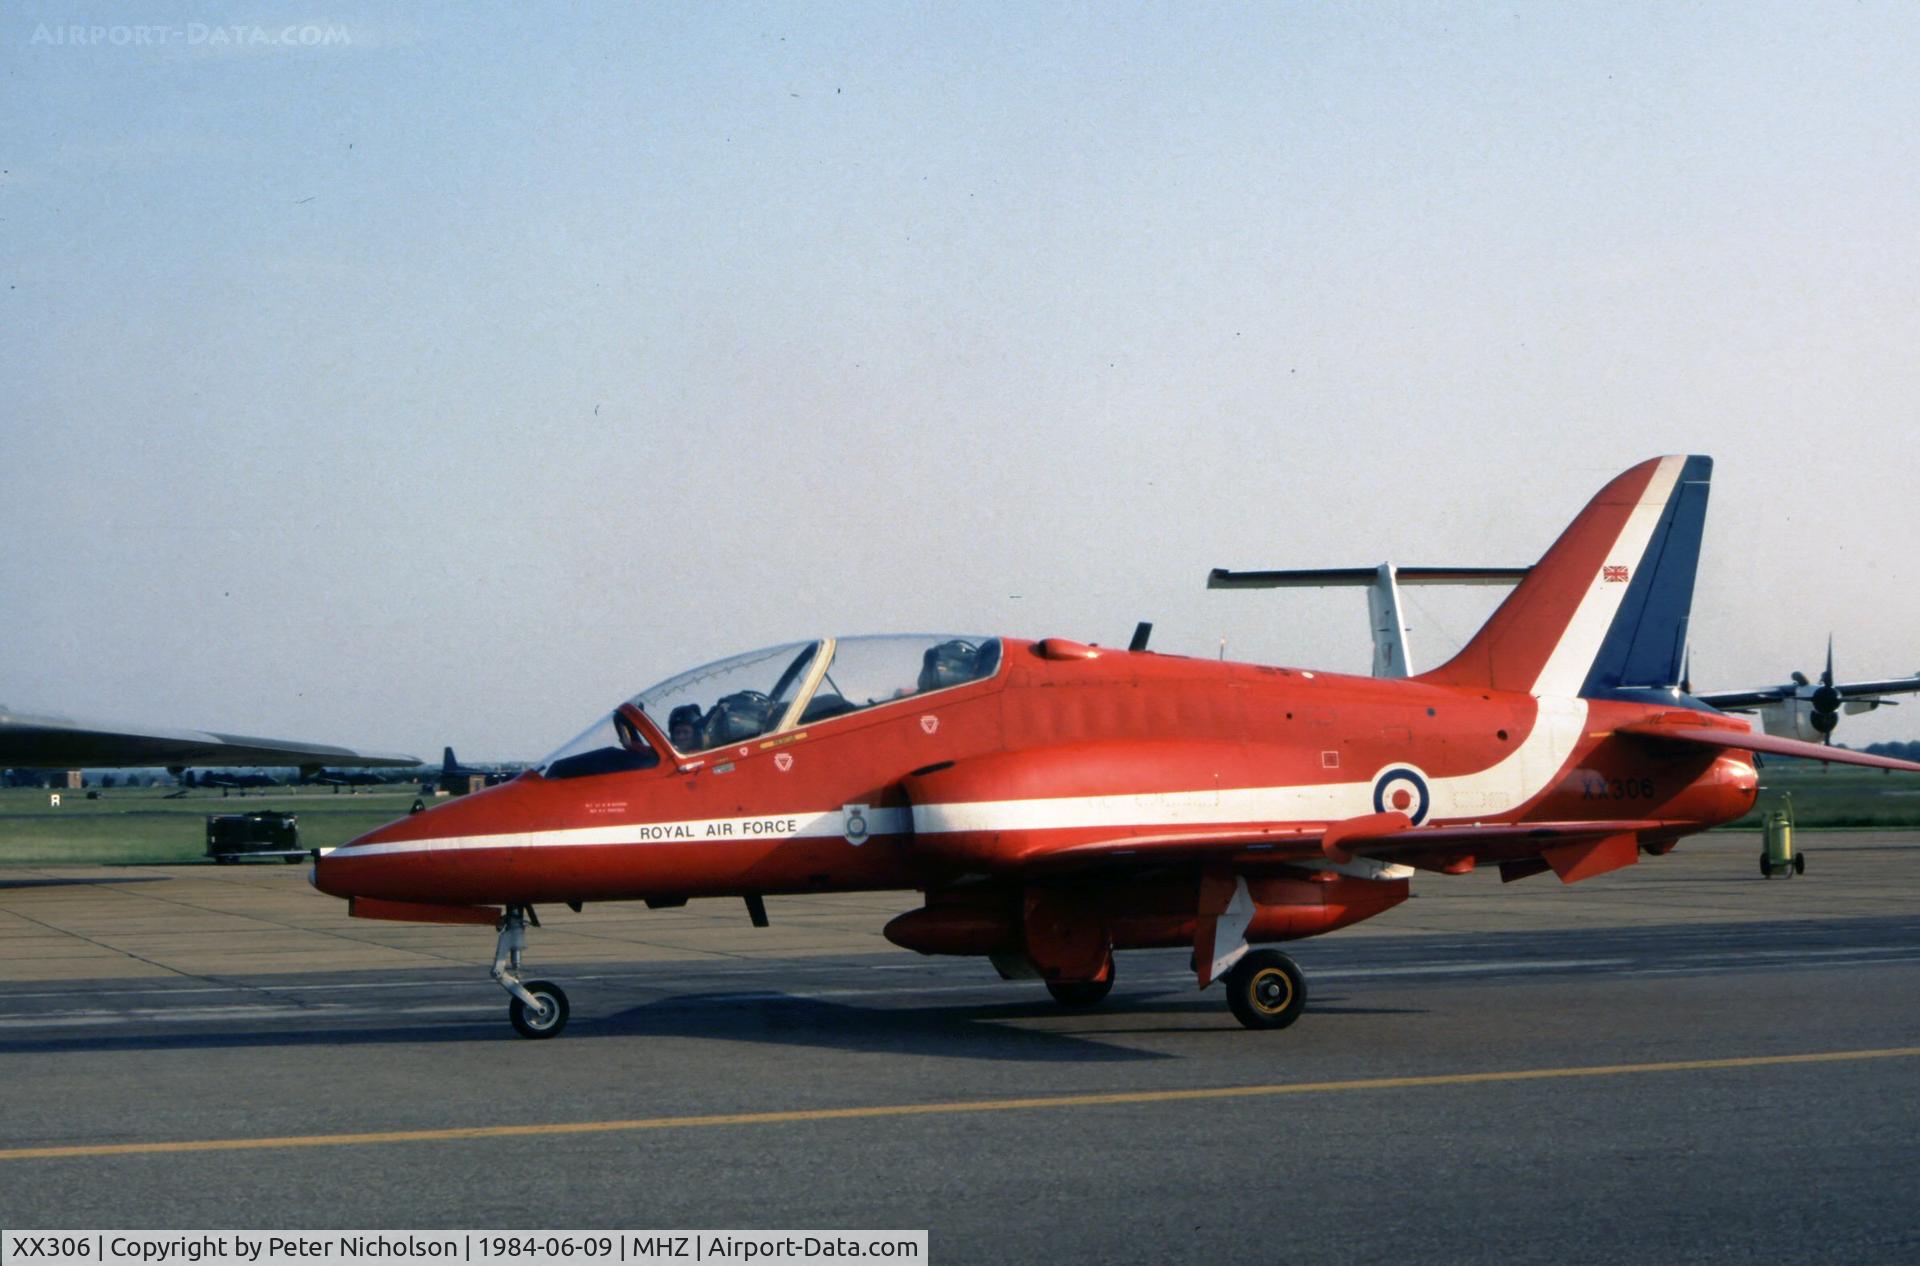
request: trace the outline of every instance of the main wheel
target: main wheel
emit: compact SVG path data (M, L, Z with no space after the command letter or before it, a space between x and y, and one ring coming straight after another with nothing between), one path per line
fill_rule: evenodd
M548 981L528 981L523 987L541 1003L541 1010L537 1012L528 1007L517 995L510 1000L509 1015L511 1023L521 1036L532 1039L554 1038L564 1029L569 1017L569 1003L566 995L560 987Z
M1760 870L1763 877L1769 879L1772 877L1772 868L1767 855L1763 852L1760 857Z
M1286 1027L1295 1021L1304 1008L1307 992L1304 976L1288 956L1276 950L1254 950L1246 954L1227 974L1224 983L1230 1008L1241 1024L1250 1029L1277 1029Z
M1805 873L1805 854L1800 852L1795 852L1793 859L1793 870L1796 875Z
M1069 1008L1085 1008L1097 1005L1110 993L1114 980L1113 968L1110 961L1105 979L1092 981L1078 981L1066 982L1048 981L1045 987L1058 1004Z

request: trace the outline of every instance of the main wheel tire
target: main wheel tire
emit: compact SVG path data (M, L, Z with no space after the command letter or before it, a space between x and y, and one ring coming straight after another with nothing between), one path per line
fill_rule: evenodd
M509 1017L512 1025L521 1036L531 1039L545 1039L557 1036L565 1028L570 1012L567 996L561 988L551 982L537 980L525 982L524 988L542 1003L542 1011L534 1012L517 995L510 1000Z
M1284 1028L1293 1023L1304 1008L1307 997L1306 982L1297 965L1286 954L1273 950L1254 950L1245 955L1228 973L1224 982L1229 1005L1236 1018L1246 1028L1259 1030Z
M1793 870L1796 875L1804 874L1805 868L1805 854L1796 852L1793 858Z
M1764 852L1760 857L1760 870L1763 877L1769 879L1772 877L1772 868L1767 856Z
M1101 980L1064 982L1048 981L1045 987L1058 1004L1068 1008L1087 1008L1098 1004L1108 996L1114 983L1112 966L1109 962L1106 978Z

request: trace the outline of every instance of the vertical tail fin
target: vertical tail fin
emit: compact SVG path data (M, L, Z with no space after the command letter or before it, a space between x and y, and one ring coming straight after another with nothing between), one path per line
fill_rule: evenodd
M448 746L443 749L443 772L450 773L459 766L452 748Z
M1593 697L1638 687L1671 687L1680 681L1712 464L1706 456L1668 456L1644 462L1619 475L1599 492L1458 655L1421 681L1559 696Z

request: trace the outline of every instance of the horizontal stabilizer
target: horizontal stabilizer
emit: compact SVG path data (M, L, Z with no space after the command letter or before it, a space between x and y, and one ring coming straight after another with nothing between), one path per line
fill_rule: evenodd
M1378 577L1378 567L1351 567L1236 571L1217 567L1210 572L1206 587L1215 589L1254 588L1372 586ZM1515 585L1527 575L1526 567L1395 567L1392 574L1399 585Z
M1702 726L1673 725L1656 722L1641 722L1619 727L1614 733L1662 742L1747 751L1808 759L1818 761L1920 773L1920 763L1788 738Z

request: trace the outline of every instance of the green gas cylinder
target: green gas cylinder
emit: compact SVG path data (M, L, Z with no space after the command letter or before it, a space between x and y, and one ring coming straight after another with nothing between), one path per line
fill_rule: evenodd
M1759 860L1762 876L1769 879L1777 875L1789 877L1795 874L1804 873L1805 865L1804 853L1796 852L1793 839L1794 823L1791 794L1783 795L1783 808L1769 812L1763 823L1763 850Z

